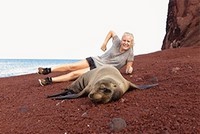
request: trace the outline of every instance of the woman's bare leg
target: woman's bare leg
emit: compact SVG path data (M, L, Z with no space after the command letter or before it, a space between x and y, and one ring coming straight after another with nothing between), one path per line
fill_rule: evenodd
M83 74L89 71L90 70L89 66L88 68L81 69L74 71L71 72L67 74L55 77L52 77L52 82L61 82L73 80L77 78Z
M44 70L48 72L47 73L45 72L46 73L43 72L43 68L40 70L38 69L39 74L48 74L51 72L55 72L68 71L72 71L68 73L67 74L55 77L48 77L44 79L38 79L39 83L43 86L51 84L53 82L61 82L73 80L77 78L81 75L85 73L90 70L89 63L88 64L87 60L83 60L78 62L67 64L61 65L56 67L50 68L45 68L50 70Z
M55 72L70 71L78 70L82 69L90 67L89 66L88 62L86 61L88 60L82 60L74 63L64 64L54 67L51 68L51 72ZM72 76L72 74L71 74L68 76L66 77L69 78L69 76Z

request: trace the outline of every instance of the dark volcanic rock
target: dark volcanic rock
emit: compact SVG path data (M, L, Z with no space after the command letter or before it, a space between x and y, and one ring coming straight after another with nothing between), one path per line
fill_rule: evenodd
M192 46L197 45L195 46L200 46L200 0L169 0L168 10L167 23L166 29L166 33L165 37L163 41L162 50L171 48L184 47Z

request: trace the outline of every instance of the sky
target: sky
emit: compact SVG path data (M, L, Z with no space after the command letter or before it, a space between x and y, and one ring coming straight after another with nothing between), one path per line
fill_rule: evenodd
M134 55L140 55L160 51L165 34L168 6L169 0L0 0L0 59L8 58L15 59L83 59L87 57L100 55L104 53L100 48L106 36L111 29L121 38L124 32L129 32L133 34L135 42L134 47ZM112 40L110 40L107 46L109 48L112 44Z

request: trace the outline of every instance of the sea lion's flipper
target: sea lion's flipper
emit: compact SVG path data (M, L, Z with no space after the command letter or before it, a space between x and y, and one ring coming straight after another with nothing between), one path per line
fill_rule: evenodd
M69 94L67 95L54 97L51 98L54 100L61 100L68 99L72 99L80 97L78 94Z
M158 85L158 83L145 85L136 85L130 82L130 87L138 89L147 89Z
M77 93L70 94L66 94L62 93L64 94L60 93L63 95L59 95L55 96L55 94L53 97L49 97L47 98L51 98L55 100L59 100L68 99L72 99L77 98L83 95L84 93L85 95L85 91L83 89L82 91L76 94ZM66 92L66 91L65 90L65 92Z
M144 85L138 85L138 89L147 89L158 85L158 83L154 84Z
M72 90L68 89L69 90L66 90L60 93L47 96L47 98L58 97L59 96L63 96L71 94L72 94L76 93Z

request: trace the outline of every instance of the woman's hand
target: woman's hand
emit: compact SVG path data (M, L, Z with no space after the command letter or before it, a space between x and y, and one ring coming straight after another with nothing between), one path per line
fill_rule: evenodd
M126 69L126 74L131 74L133 71L133 67L132 66L128 66Z
M106 51L107 49L106 44L103 44L101 47L102 52L103 51Z

